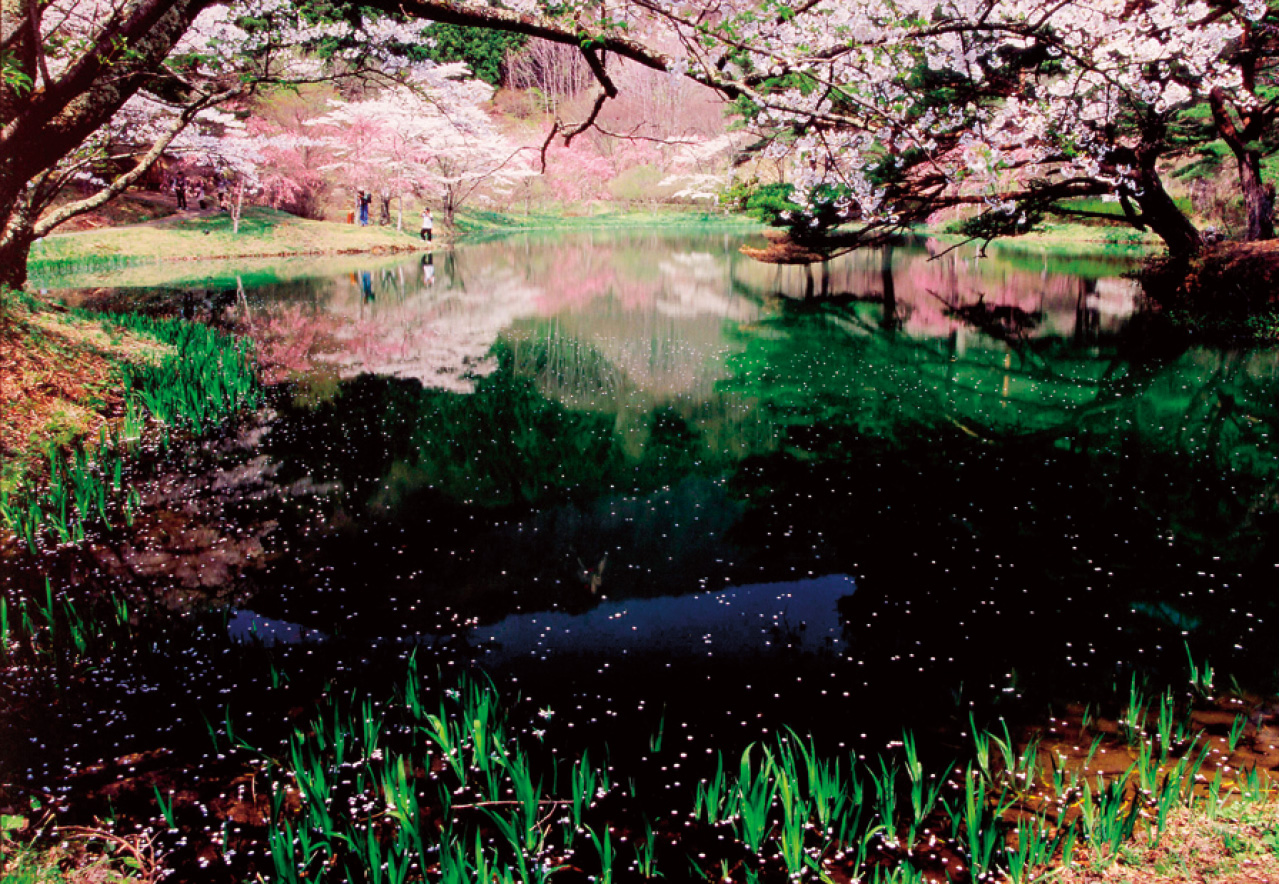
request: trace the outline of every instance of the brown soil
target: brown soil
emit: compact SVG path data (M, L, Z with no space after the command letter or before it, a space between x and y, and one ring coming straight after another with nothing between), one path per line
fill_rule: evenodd
M58 227L56 233L60 234L100 229L110 227L150 222L171 216L177 212L176 199L172 194L143 191L132 191L113 200L98 209L71 219Z
M1225 819L1211 820L1201 812L1182 809L1172 814L1167 828L1157 845L1151 848L1140 835L1111 862L1105 862L1085 846L1076 850L1071 868L1057 868L1054 880L1062 884L1212 884L1277 884L1276 856L1266 848L1266 826L1257 821Z
M764 234L771 244L763 249L744 247L740 250L744 255L761 262L775 264L812 264L822 262L831 256L792 240L788 233L784 231L768 230Z
M126 333L110 334L99 325L53 308L33 312L14 305L0 307L0 412L5 416L0 425L0 459L5 465L0 481L13 482L44 457L50 443L61 445L97 433L106 422L119 416L123 405L115 362L157 358L163 351L161 345L146 342Z

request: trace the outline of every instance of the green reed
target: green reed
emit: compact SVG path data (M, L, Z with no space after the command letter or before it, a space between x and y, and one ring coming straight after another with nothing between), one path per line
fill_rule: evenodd
M752 854L759 854L769 825L769 814L778 786L777 780L771 775L773 766L772 755L767 748L762 747L763 760L758 767L753 764L751 757L754 743L744 750L740 760L738 780L733 793L734 814L743 844Z
M500 749L501 764L514 791L518 820L524 831L523 849L537 855L541 850L541 842L546 834L540 824L543 801L541 780L535 781L528 756L516 746Z
M776 762L771 757L772 773L777 783L777 802L781 812L781 819L775 830L778 851L790 876L798 877L806 867L807 854L805 848L806 834L812 812L809 798L801 787L801 778L795 762L795 754L788 740L780 741Z
M716 752L716 772L709 778L705 778L696 786L694 816L714 825L725 818L726 805L729 795L723 762L723 754Z
M906 842L908 848L914 845L919 829L932 813L945 783L935 778L932 785L928 784L928 778L919 759L914 737L907 733L903 734L903 744L906 761L905 768L908 776L911 817L908 824Z
M1197 665L1188 643L1184 642L1184 648L1186 652L1189 668L1189 681L1193 691L1198 697L1207 698L1213 696L1213 669L1207 662L1202 666Z
M1117 776L1068 769L1065 757L1042 749L1035 738L1017 744L1003 721L998 734L974 730L973 755L953 777L929 772L913 735L905 733L898 751L863 762L851 755L847 766L821 755L814 742L789 731L745 748L732 772L717 754L713 773L697 783L691 794L693 824L713 828L726 853L686 859L703 875L728 877L735 882L832 879L838 864L863 880L915 880L937 842L966 861L959 874L972 880L1003 876L1016 883L1042 880L1055 864L1071 863L1078 842L1090 844L1100 867L1111 863L1135 837L1155 844L1178 806L1203 806L1214 814L1229 793L1256 802L1273 787L1257 770L1243 772L1225 791L1220 767L1209 784L1196 785L1210 757L1210 741L1193 733L1188 749L1171 762L1163 752L1164 735L1139 732L1132 750L1118 736L1105 737L1108 750L1124 752L1133 762ZM633 833L631 872L653 879L664 856L686 860L646 815L607 817L598 796L609 788L606 767L586 752L563 771L531 728L514 728L492 682L465 677L452 687L429 686L411 657L406 681L388 707L358 696L339 699L291 738L275 766L270 844L280 881L483 881L540 884L566 866L600 863L599 882L618 877L618 827ZM302 798L299 808L285 812L285 790ZM1161 712L1176 733L1180 709ZM1091 762L1105 740L1099 735L1084 760Z
M200 432L243 408L255 408L261 403L262 393L256 374L252 345L204 325L181 320L122 314L108 318L113 324L169 345L174 349L157 363L128 364L123 371L128 396L141 401L153 418L167 425Z
M1128 745L1137 746L1141 743L1145 735L1148 716L1149 702L1138 683L1137 675L1135 673L1131 678L1129 690L1129 701L1122 714L1119 723L1120 730Z
M90 530L132 523L142 504L137 490L129 484L129 465L137 459L146 422L157 423L167 444L171 430L202 434L238 411L258 407L263 401L251 344L196 323L125 314L102 316L83 314L119 328L128 329L166 345L166 354L156 362L118 364L126 414L116 427L100 429L97 440L87 439L68 450L50 446L43 481L28 481L16 489L0 491L0 524L20 539L34 554L45 543L65 544L82 542Z
M153 786L153 790L157 805L163 819L170 830L173 831L177 829L176 817L174 813L172 796L166 798L160 791L158 787Z
M1247 716L1241 714L1236 716L1229 731L1228 740L1228 745L1231 752L1235 751L1246 726L1248 722Z
M21 662L32 664L35 672L51 677L56 687L69 680L72 670L97 656L109 653L132 636L129 608L123 600L115 598L73 601L69 596L54 591L51 581L46 578L42 597L21 597L11 602L7 597L0 596L0 660L9 663Z
M971 767L966 767L963 785L962 821L964 832L964 843L971 876L976 878L987 874L993 867L997 846L1003 839L1004 828L1001 821L1004 813L1010 805L1006 798L1006 792L1002 789L998 798L993 802L987 787Z
M571 770L571 818L574 829L581 829L583 822L583 815L586 809L590 807L595 800L598 779L596 770L590 766L588 753L584 752L583 756L574 764Z
M96 525L109 526L116 515L130 525L141 502L136 490L124 486L124 460L131 455L105 436L96 446L79 447L66 454L52 445L47 452L46 478L44 484L20 486L16 491L0 490L0 523L24 542L34 554L47 539L59 544L75 543L84 540L87 531Z
M644 839L633 845L635 856L634 866L643 878L651 879L659 876L656 860L656 836L651 822L646 818L644 822Z
M1024 820L1015 827L1013 846L1006 847L1004 859L1009 880L1014 884L1029 884L1042 876L1042 872L1062 846L1063 839L1073 832L1059 828L1056 834L1050 835L1054 828L1045 811L1028 820Z
M1101 774L1097 775L1093 785L1086 779L1084 783L1084 795L1081 805L1081 825L1083 833L1095 850L1103 867L1109 866L1114 860L1121 844L1132 838L1142 803L1138 800L1127 800L1129 778L1134 769L1132 765L1123 775L1108 782Z
M896 831L898 790L897 781L897 766L883 758L877 759L880 770L878 776L874 771L868 770L876 796L876 811L887 834L891 837Z
M594 830L588 829L588 835L595 844L600 864L601 870L598 880L602 884L612 884L613 878L613 869L615 854L608 825L602 826L602 834L597 834Z

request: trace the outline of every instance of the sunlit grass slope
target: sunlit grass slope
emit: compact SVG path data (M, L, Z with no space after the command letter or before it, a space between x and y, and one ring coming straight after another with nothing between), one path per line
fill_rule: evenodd
M237 233L232 233L232 221L228 213L214 212L175 216L144 225L110 228L48 237L33 246L29 271L34 277L71 268L90 270L95 265L122 265L145 262L263 256L279 257L412 249L421 244L416 230L397 231L394 227L363 227L342 223L311 221L268 208L246 208Z

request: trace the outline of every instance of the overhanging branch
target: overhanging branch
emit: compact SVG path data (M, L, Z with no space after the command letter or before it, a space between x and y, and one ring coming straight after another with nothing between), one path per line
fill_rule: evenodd
M70 203L40 218L33 227L34 237L44 237L58 226L73 217L93 210L107 203L137 181L151 168L173 141L200 112L243 94L244 86L238 85L221 92L211 94L188 106L129 171L117 177L96 193L85 199Z

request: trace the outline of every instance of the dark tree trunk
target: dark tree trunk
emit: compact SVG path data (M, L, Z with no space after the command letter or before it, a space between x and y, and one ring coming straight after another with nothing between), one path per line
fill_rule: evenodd
M1272 198L1267 192L1261 176L1261 158L1258 150L1245 150L1237 155L1238 170L1246 214L1245 240L1256 241L1276 238L1276 228L1272 219L1273 211Z
M13 289L20 289L27 282L27 261L31 243L17 238L13 238L0 244L0 288L5 287Z
M25 200L18 198L13 201L6 223L0 229L0 287L6 286L13 289L19 289L26 283L28 254L35 237L33 212Z
M26 35L38 32L41 5L20 0L0 0L0 42L15 44L10 60L18 63L18 72L30 80L31 88L21 89L0 81L0 229L0 281L10 285L25 283L27 254L34 237L39 210L47 204L47 194L33 191L62 158L73 151L145 85L154 82L161 63L209 0L130 0L91 37L92 44L68 61L64 69L51 77L43 58L43 48Z
M1273 115L1258 114L1243 115L1221 88L1215 88L1210 97L1210 104L1217 131L1232 151L1236 159L1241 190L1246 212L1245 240L1252 241L1275 238L1276 230L1271 218L1272 206L1261 176L1261 152L1255 145L1265 126L1274 126ZM1236 114L1232 114L1233 106Z
M1141 221L1166 244L1170 257L1176 260L1187 260L1199 254L1204 244L1202 235L1168 194L1153 167L1141 168L1139 180L1141 192L1133 198L1141 210Z
M897 309L896 290L893 269L893 259L894 249L893 245L887 245L881 248L881 278L883 291L881 327L890 331L896 329L898 324L896 313Z
M1232 96L1219 86L1211 90L1209 103L1217 133L1229 147L1236 159L1241 191L1246 212L1245 240L1254 241L1276 238L1276 229L1272 217L1272 196L1268 194L1261 177L1261 151L1257 143L1269 134L1274 135L1276 123L1276 100L1260 101L1258 91L1258 74L1260 62L1265 67L1265 59L1270 58L1273 66L1275 54L1274 25L1270 29L1246 23L1244 36L1240 46L1241 88Z

